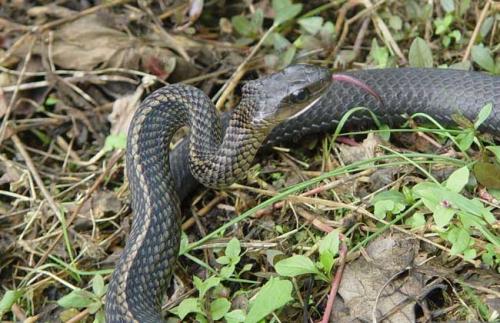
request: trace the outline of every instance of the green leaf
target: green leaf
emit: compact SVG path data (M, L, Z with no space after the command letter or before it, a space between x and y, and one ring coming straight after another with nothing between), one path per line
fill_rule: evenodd
M495 156L498 162L500 162L500 146L487 146L486 149L490 150Z
M291 19L292 19L300 13L302 9L302 4L294 4L289 0L272 0L272 6L275 13L274 25L279 25Z
M480 44L481 45L476 45L472 47L471 54L472 60L476 63L482 68L489 72L494 73L495 71L495 63L491 54L490 50L486 47L484 45Z
M500 165L496 163L485 162L479 161L474 164L473 171L475 177L480 184L484 186L488 189L500 189Z
M328 250L326 250L322 253L320 253L320 262L323 267L323 271L325 274L329 274L333 266L334 262L334 255Z
M490 243L488 243L485 248L486 250L487 251L482 254L482 261L489 266L491 266L491 267L495 265L495 257L498 259L500 256L496 254L494 249L495 249L494 245Z
M217 264L218 263L224 265L226 265L230 263L230 258L227 256L222 256L216 259Z
M378 135L381 139L385 141L389 141L391 133L389 125L385 124L381 124L379 128L380 131Z
M395 207L395 203L393 201L389 200L380 200L382 201L377 201L374 205L374 215L379 219L384 219L386 216L387 212L391 212L394 208Z
M482 38L485 38L489 33L491 31L495 21L495 17L494 16L490 16L485 19L480 28L480 34Z
M448 225L456 212L456 210L442 206L443 205L437 205L433 213L433 217L437 226L440 228L442 228Z
M184 254L187 249L189 245L189 241L188 237L183 230L182 232L181 230L181 234L180 249L179 254Z
M264 19L264 14L262 10L260 8L256 10L255 11L251 18L251 23L253 30L253 31L256 35L262 27Z
M464 151L468 150L471 146L474 140L475 135L474 131L470 130L465 130L465 131L456 136L456 139L460 150Z
M269 281L264 285L256 296L254 301L251 304L250 309L244 323L256 323L263 319L274 311L285 305L292 300L291 294L292 292L292 283L287 280L282 280L278 278L271 277Z
M305 31L312 35L316 35L321 29L323 24L323 19L324 18L315 16L316 17L311 17L303 18L298 20L299 25L303 27Z
M252 34L253 30L252 25L249 19L246 17L242 15L236 15L238 16L233 16L231 20L233 26L238 33L243 36L249 36Z
M424 215L420 212L415 212L412 216L412 217L407 220L406 223L412 227L412 229L416 229L425 226L426 222Z
M44 105L48 107L56 105L59 101L59 99L51 95L48 97L47 98L44 104Z
M93 291L96 296L101 297L106 293L106 289L104 283L103 277L100 275L98 274L93 278L92 283Z
M468 260L474 260L472 259L476 258L477 254L475 249L469 248L471 249L466 249L463 253L465 259Z
M389 18L389 26L393 29L397 31L401 30L402 28L402 24L403 24L402 20L399 16L395 15L391 15Z
M290 47L291 45L290 41L279 33L273 33L272 36L273 44L274 48L278 51L283 51Z
M221 277L226 279L230 278L233 274L235 270L235 265L231 264L231 265L224 266L220 271L220 275Z
M441 188L438 184L425 182L415 185L412 189L414 196L422 198L422 200L427 208L434 212L437 207L445 205L449 208L457 209L471 214L484 219L489 223L491 223L491 219L495 219L490 211L484 207L480 201L476 199L468 199L458 193L450 191L451 190Z
M449 13L455 10L454 0L441 0L441 5L445 12Z
M283 68L289 65L292 61L295 56L296 52L296 47L292 45L284 52L280 55L280 68Z
M326 21L328 22L325 22L320 31L320 36L322 40L323 41L328 43L328 44L334 40L335 30L335 28L332 22L330 21Z
M116 149L124 149L126 148L127 136L124 132L119 134L111 134L106 137L104 148L105 151L110 151Z
M106 323L105 318L105 314L103 310L99 310L95 315L93 323Z
M469 71L471 67L471 62L467 60L468 61L466 61L455 63L449 66L449 69L453 69L460 70Z
M103 307L103 304L99 301L94 301L94 302L90 304L86 307L88 311L90 314L94 314Z
M227 323L240 323L245 321L245 314L242 309L237 309L235 310L234 310L225 314L224 317Z
M241 249L239 240L235 238L232 238L227 245L225 251L225 255L229 257L232 261L237 260L236 264L238 262L239 262L240 257L239 256L241 252Z
M218 277L213 276L203 281L195 275L193 278L193 283L198 291L199 291L200 298L203 298L208 290L220 284L221 279Z
M208 323L208 321L204 314L200 313L197 313L195 316L195 318L194 322L199 323Z
M465 166L461 168L454 171L449 177L446 182L446 187L452 191L458 193L464 188L467 183L469 179L469 175L470 175L468 168Z
M64 296L57 301L58 305L65 308L85 308L95 301L93 294L84 290L79 289L71 291L68 295Z
M182 301L177 307L171 310L171 312L178 316L182 321L188 314L193 313L198 313L203 314L201 307L197 298L187 298Z
M213 320L218 320L225 316L226 312L227 313L231 306L231 304L227 299L223 298L219 298L215 300L210 304L210 312Z
M22 290L7 290L0 301L0 317L1 319L2 315L10 311L12 306L21 298L23 294L24 294Z
M427 43L424 39L418 37L415 38L410 47L409 54L409 62L410 66L415 67L433 67L433 60L432 53Z
M449 32L449 37L453 38L458 44L462 38L462 36L459 30L453 30L450 34Z
M454 19L453 15L449 14L447 14L444 18L440 19L440 18L434 20L434 26L436 27L435 32L436 35L440 35L445 34L448 30Z
M491 114L493 107L492 103L488 103L481 109L474 124L474 128L476 129L480 128L479 127Z
M325 252L329 252L332 257L333 257L338 254L339 247L340 243L339 233L338 230L334 230L330 232L319 242L319 253L321 254Z
M500 247L500 237L487 229L485 221L477 216L471 214L463 213L459 213L460 220L465 226L470 227L474 227L479 230L486 239L492 243L497 247ZM493 224L496 220L492 214L490 219L485 219L488 223Z
M300 275L307 274L319 274L319 271L312 261L308 257L301 255L296 255L289 258L284 259L280 261L275 264L275 268L277 273L282 276L293 277Z
M384 68L382 67L387 67L389 62L389 52L387 48L383 46L379 46L377 40L374 38L371 45L370 55L377 65L379 67Z
M456 227L451 229L449 233L447 235L448 240L452 243L451 254L452 255L456 255L461 253L468 248L471 243L471 239L470 234L468 231L463 228L460 228Z
M404 195L400 192L394 190L385 191L377 194L373 200L374 206L374 215L381 219L385 218L387 212L391 212L393 214L398 214L405 209L406 204L406 200Z

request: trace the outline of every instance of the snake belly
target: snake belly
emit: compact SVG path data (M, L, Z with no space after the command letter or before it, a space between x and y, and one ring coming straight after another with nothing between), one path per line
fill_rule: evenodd
M142 189L131 189L132 210L142 216L135 216L127 244L112 276L106 300L106 319L108 323L125 322L163 322L160 307L178 253L180 232L180 202L199 185L191 174L188 141L184 141L168 154L170 139L180 125L191 125L191 119L208 119L206 124L191 129L191 141L198 140L199 146L219 145L224 121L221 127L214 111L191 115L185 105L198 105L206 108L199 111L210 111L206 98L198 91L185 91L185 87L173 85L166 90L154 92L141 105L142 112L135 114L129 133L127 152L127 173L129 182ZM369 108L384 122L396 126L405 120L404 115L408 116L418 112L426 113L443 124L453 124L451 114L458 113L473 121L484 104L493 103L493 113L483 124L481 130L500 135L500 78L480 73L440 69L420 69L404 68L357 71L345 73L364 82L381 97L381 101L353 85L342 83L334 83L316 104L298 117L286 121L278 125L265 138L259 138L255 141L264 141L261 150L283 143L295 141L307 135L332 131L344 113L352 108L361 106ZM349 118L352 124L369 126L371 118L366 113ZM161 103L168 99L177 103L166 107ZM236 156L233 163L249 163ZM218 168L209 170L224 173L225 169ZM241 137L241 133L235 133L234 138ZM141 134L141 141L133 140ZM242 140L253 140L251 135ZM225 115L222 120L229 120Z

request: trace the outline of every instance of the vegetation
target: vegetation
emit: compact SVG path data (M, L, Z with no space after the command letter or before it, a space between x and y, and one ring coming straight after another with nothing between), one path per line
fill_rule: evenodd
M147 93L168 82L182 81L204 89L214 100L220 110L228 110L238 101L240 83L300 61L340 69L402 66L471 69L500 75L500 6L494 1L447 0L435 1L288 1L175 1L141 2L118 0L92 4L71 0L48 4L43 1L2 3L0 14L0 226L0 318L7 321L44 322L104 322L103 306L109 276L127 237L130 223L127 183L123 173L126 131L133 109ZM418 305L417 316L422 320L498 321L496 279L500 266L500 240L497 229L500 212L500 148L497 137L479 132L480 125L495 112L487 104L474 121L455 114L456 127L440 124L429 115L415 114L400 128L390 128L373 116L376 129L353 132L348 123L355 114L367 112L364 106L346 113L336 132L260 156L245 182L236 184L224 191L200 190L185 204L181 251L175 282L165 306L170 321L225 322L288 322L329 320L333 298L341 283L341 272L367 256L377 239L399 233L419 244L409 267L382 282L388 284L403 274L407 279L424 276L420 292L410 295L392 311L404 311L404 302Z

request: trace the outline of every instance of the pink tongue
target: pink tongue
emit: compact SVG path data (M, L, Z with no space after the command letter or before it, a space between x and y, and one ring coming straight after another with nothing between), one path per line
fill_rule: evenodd
M380 102L383 103L383 102L380 96L369 86L361 80L358 79L348 75L342 74L333 74L332 76L332 80L346 83L351 84L360 88L364 90L370 94L374 97Z

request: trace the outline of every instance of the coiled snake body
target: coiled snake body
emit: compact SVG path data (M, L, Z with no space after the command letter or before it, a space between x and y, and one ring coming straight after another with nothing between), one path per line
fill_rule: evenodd
M106 299L106 319L108 323L123 322L162 322L161 304L179 248L180 232L180 202L198 185L191 173L205 186L221 187L243 178L259 148L292 141L307 135L332 130L345 112L354 107L362 106L370 108L382 121L393 125L405 120L401 115L423 112L446 124L452 123L451 115L458 112L473 121L484 104L493 103L493 113L483 124L482 130L500 135L500 78L479 73L439 69L386 69L351 72L347 74L365 83L379 95L381 100L351 84L331 82L331 74L327 69L309 65L294 65L274 74L245 84L241 101L230 118L223 137L221 124L210 101L200 90L186 85L170 85L156 91L146 98L134 115L129 131L126 160L134 217L131 232L125 248L113 274ZM172 135L183 125L191 126L190 141L186 140L169 154L169 146ZM360 125L370 122L367 114L350 119Z

